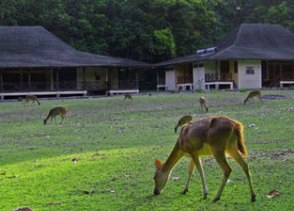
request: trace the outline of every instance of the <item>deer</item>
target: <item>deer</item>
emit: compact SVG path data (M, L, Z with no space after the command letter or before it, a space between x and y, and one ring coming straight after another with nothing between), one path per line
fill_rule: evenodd
M204 112L208 112L207 100L203 97L201 97L199 98L200 108L201 112L206 111Z
M39 106L40 104L40 103L37 97L33 95L26 95L25 98L25 102L28 106L30 101L32 106L33 103L34 105L36 101L38 104Z
M132 98L131 94L127 93L124 95L124 99L132 99Z
M179 127L183 127L187 124L189 124L192 120L192 116L190 115L185 115L183 116L178 120L177 125L176 123L174 130L176 134Z
M226 159L226 154L235 160L242 168L246 175L248 182L251 195L251 200L253 203L256 199L252 184L251 175L248 165L243 158L247 156L247 150L244 142L243 129L242 123L228 117L216 116L214 117L209 117L189 124L182 128L176 143L172 151L165 162L161 163L157 158L155 161L155 166L156 170L154 176L155 185L153 193L156 195L160 194L167 182L170 176L172 170L178 162L184 155L188 155L191 159L188 172L188 179L182 193L185 194L188 190L190 180L196 166L201 178L203 193L203 199L207 199L208 191L206 184L205 177L200 157L205 156L213 156L223 171L223 178L217 193L213 200L214 203L220 200L221 196L232 170Z
M255 97L256 97L261 101L262 101L261 96L261 91L257 90L253 91L251 91L245 99L244 102L245 105L247 102Z
M59 115L61 117L61 121L60 123L61 125L64 118L66 113L67 113L67 109L65 107L57 106L59 107L55 107L50 110L47 116L44 120L44 125L46 125L49 118L51 118L51 122L54 117L54 119L56 123L56 119L55 117Z

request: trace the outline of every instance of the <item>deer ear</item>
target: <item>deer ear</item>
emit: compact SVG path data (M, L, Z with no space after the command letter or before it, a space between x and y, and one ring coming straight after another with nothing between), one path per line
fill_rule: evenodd
M161 164L160 160L156 159L155 162L155 166L158 170L159 169L161 168Z

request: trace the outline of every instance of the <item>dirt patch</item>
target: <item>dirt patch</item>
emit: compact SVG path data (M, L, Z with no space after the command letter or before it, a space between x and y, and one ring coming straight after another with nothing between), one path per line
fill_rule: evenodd
M263 94L262 99L270 100L285 99L288 97L281 95L264 95Z
M285 161L289 159L294 153L294 150L290 149L282 149L280 150L268 152L254 152L250 153L250 158L254 160L256 159L257 160L263 159L272 160L280 160Z

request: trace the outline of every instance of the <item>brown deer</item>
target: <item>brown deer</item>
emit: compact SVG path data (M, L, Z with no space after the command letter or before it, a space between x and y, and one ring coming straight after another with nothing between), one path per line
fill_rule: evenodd
M206 199L208 194L200 157L202 156L211 155L215 158L217 162L223 171L224 176L221 184L213 202L219 201L232 169L228 164L226 158L226 154L235 160L242 168L247 176L251 197L251 201L254 202L256 197L252 185L250 172L247 164L242 157L247 155L247 151L243 139L243 125L238 121L225 117L209 117L189 124L182 129L178 139L171 153L167 159L163 164L158 160L155 160L155 164L156 170L154 176L155 184L154 193L155 195L159 194L166 184L172 170L176 164L185 154L192 158L189 167L189 176L184 189L182 193L186 193L188 190L188 186L195 167L195 165L200 175L203 189L203 198Z
M206 99L204 97L200 97L199 99L200 107L201 112L205 112L203 111L208 112L208 108Z
M183 115L185 116L181 117L175 126L174 131L175 129L175 132L176 134L179 127L183 127L184 125L189 124L192 120L192 116L190 115Z
M256 97L261 101L262 101L261 96L261 91L257 90L253 91L251 91L245 99L244 102L245 105L247 102L255 97Z
M28 106L30 101L32 106L33 103L34 105L36 101L38 104L39 106L40 104L40 103L37 97L33 95L26 95L25 98L25 102Z
M128 93L127 92L124 96L124 99L132 99L132 95Z
M55 118L58 114L61 118L61 122L60 123L61 125L64 118L66 113L67 113L67 109L64 107L54 107L56 108L52 108L49 112L47 116L44 120L44 125L46 125L49 118L51 118L51 122L54 117L54 119L56 123L56 118Z

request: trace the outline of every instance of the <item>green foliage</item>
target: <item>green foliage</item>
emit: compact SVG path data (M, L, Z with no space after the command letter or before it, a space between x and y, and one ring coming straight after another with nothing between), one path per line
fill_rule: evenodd
M247 92L247 89L245 88L240 88L239 91L242 92Z
M25 106L20 101L0 103L0 124L1 128L0 139L1 146L0 151L0 210L12 210L18 207L30 207L35 210L272 210L293 210L292 194L293 186L293 117L293 90L271 91L264 90L263 94L279 94L287 96L287 100L277 100L253 101L244 106L242 102L245 93L235 92L219 92L201 93L209 102L210 111L207 115L200 112L195 93L165 94L146 96L134 95L132 101L123 101L123 96L73 100L41 100L41 106ZM213 158L203 158L203 164L210 193L208 200L202 200L200 176L195 170L189 191L185 196L180 194L187 178L188 163L189 159L183 158L175 168L171 176L177 176L178 180L170 180L161 195L154 197L152 193L153 185L154 161L157 157L162 160L166 159L176 141L178 135L174 133L174 127L179 118L185 114L193 114L194 121L207 116L219 115L228 116L241 121L244 125L246 144L249 154L248 160L258 201L251 203L246 178L242 170L237 163L229 159L228 161L233 170L221 200L214 204L210 202L216 193L222 178L221 170ZM57 105L67 106L69 112L61 126L51 121L45 127L41 120L46 116L49 109ZM269 200L265 195L275 188L282 194L278 197ZM254 123L257 127L248 127Z
M162 55L162 60L165 59L176 56L175 46L174 39L172 33L170 29L166 28L167 29L155 30L154 33L154 37L155 41L154 46L154 50L158 55Z
M157 62L177 56L194 53L196 49L212 46L218 40L222 38L235 27L244 22L278 23L283 25L294 32L294 6L293 1L243 0L234 1L228 0L167 0L143 0L139 1L131 0L101 0L97 1L87 0L0 0L0 25L41 25L67 42L80 50L107 55L138 59L153 62Z

